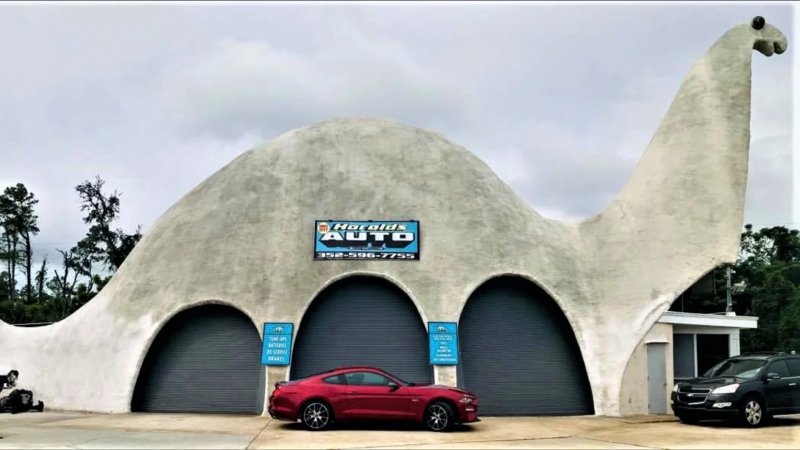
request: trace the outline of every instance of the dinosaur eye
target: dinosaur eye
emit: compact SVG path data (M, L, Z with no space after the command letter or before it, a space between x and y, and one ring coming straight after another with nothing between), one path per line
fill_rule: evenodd
M752 23L752 27L756 30L760 30L764 27L766 22L764 18L761 16L757 16L753 18Z

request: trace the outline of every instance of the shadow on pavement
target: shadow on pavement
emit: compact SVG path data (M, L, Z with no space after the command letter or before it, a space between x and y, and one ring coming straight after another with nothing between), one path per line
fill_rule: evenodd
M424 428L423 425L412 422L397 422L355 421L349 422L337 423L332 424L330 430L335 431L341 430L352 431L356 430L363 431L390 431L407 432L434 433ZM299 423L281 423L280 428L284 430L291 430L306 431L305 427ZM455 425L448 433L467 433L473 431L472 427L468 425Z
M800 420L797 416L789 417L784 417L778 416L766 422L762 427L763 428L781 427L800 426ZM701 421L693 426L701 426L715 428L747 428L735 421Z

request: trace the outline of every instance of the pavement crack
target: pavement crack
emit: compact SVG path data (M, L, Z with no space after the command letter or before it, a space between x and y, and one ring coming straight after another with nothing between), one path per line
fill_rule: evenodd
M588 437L579 435L575 435L574 437L582 439L591 440L591 441L609 443L619 445L627 446L631 446L653 450L651 449L669 450L665 447L659 447L645 446L637 444L632 443L620 442L610 440L593 438Z
M245 448L246 449L250 449L251 447L254 443L264 432L270 424L274 419L270 418L265 424L259 432L255 434L255 435Z

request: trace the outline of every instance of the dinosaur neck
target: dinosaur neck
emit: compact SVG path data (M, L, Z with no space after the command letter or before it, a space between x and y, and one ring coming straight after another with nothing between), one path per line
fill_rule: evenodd
M747 177L750 130L751 72L753 38L745 27L736 27L727 32L694 65L684 80L668 111L626 186L601 217L610 219L609 224L634 229L639 233L675 236L678 227L694 232L700 227L714 233L732 233L737 237L742 225L745 190Z

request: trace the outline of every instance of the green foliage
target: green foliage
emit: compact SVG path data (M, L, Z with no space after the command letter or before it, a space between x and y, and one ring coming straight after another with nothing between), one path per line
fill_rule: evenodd
M741 330L741 350L745 352L766 351L800 351L800 231L778 226L766 228L756 231L748 224L741 236L740 252L736 263L732 265L732 284L745 284L745 291L732 296L734 312L738 315L758 316L759 320L757 330ZM694 285L674 302L671 309L692 312L710 313L726 311L726 279L725 270L728 266L722 266L713 273L715 288L713 292L699 292Z
M69 250L58 250L62 258L60 268L49 269L46 256L38 269L34 268L31 238L39 232L34 207L38 202L22 183L5 189L0 198L0 303L0 320L13 324L54 322L65 318L93 298L108 282L141 238L140 227L131 235L118 228L112 230L112 224L117 220L120 209L120 195L117 191L107 196L102 189L105 182L98 176L93 182L85 181L75 188L81 200L81 211L87 213L83 220L89 227L86 236L80 240ZM19 287L18 275L24 275L24 284ZM96 272L98 265L101 273Z
M82 202L81 211L85 211L86 215L83 219L85 223L90 225L89 231L84 239L72 250L80 260L82 265L90 267L94 262L102 262L112 271L116 271L141 238L140 226L133 234L127 234L121 229L111 229L111 223L118 219L120 204L120 194L115 191L107 196L103 191L104 181L97 176L94 182L86 181L76 187Z
M26 282L22 290L22 294L29 303L33 301L32 270L32 263L33 255L31 238L40 231L37 224L38 217L34 213L34 207L38 202L33 193L29 192L23 184L19 183L14 186L7 187L0 196L0 224L3 247L0 259L5 260L11 288L9 292L12 298L16 295L17 275L18 267L25 276Z

